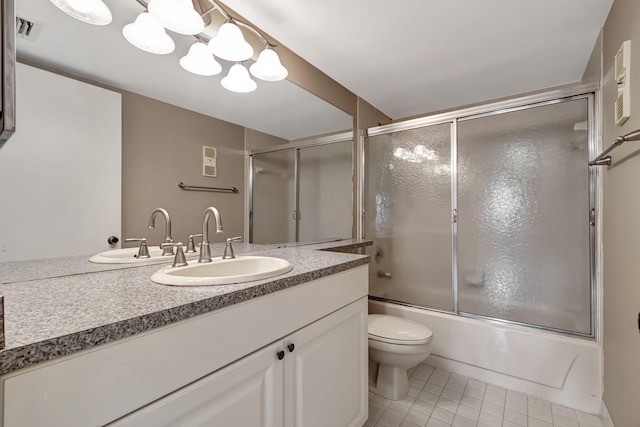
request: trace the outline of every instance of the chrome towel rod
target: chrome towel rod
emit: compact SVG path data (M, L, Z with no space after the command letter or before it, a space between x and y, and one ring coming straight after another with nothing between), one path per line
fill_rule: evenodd
M178 182L178 187L183 190L192 191L205 191L216 192L233 193L237 193L240 191L235 187L227 188L209 187L197 186L193 186L187 185L182 182Z
M640 129L627 134L623 136L619 136L614 142L613 144L606 149L598 156L593 160L589 162L589 166L594 166L611 165L612 160L610 156L606 155L618 146L628 141L635 141L640 140Z

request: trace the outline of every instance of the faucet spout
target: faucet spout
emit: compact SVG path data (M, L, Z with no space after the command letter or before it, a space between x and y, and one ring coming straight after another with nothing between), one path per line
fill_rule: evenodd
M211 262L212 261L210 248L209 243L209 237L208 228L210 216L213 214L216 222L216 232L220 233L223 231L221 219L220 215L218 211L215 207L208 207L204 213L202 227L202 243L200 249L199 263Z
M167 210L163 208L156 208L152 213L149 219L148 228L155 228L155 219L158 214L163 214L165 221L165 238L164 243L172 243L173 241L171 234L171 221L170 216ZM163 248L163 255L173 255L174 253L173 246L167 246Z

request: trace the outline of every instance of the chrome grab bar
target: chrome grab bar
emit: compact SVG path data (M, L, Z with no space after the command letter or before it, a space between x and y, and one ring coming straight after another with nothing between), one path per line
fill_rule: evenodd
M184 190L191 191L207 191L216 192L235 193L239 192L238 188L234 187L226 188L213 187L195 186L187 185L182 182L178 182L178 187Z

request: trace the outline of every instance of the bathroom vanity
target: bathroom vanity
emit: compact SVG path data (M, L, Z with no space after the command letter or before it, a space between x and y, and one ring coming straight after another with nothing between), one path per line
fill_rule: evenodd
M232 285L188 288L156 285L148 278L159 266L125 268L0 285L5 301L6 348L0 352L2 427L97 425L138 426L214 425L219 426L361 426L367 418L367 330L368 256L299 249L270 249L253 253L285 259L295 266L291 272L271 279Z

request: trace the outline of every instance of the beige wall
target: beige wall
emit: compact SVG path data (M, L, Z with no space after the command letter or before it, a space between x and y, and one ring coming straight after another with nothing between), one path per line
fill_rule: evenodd
M224 234L214 234L214 225L210 224L210 240L215 242L222 241L227 237L242 235L244 214L244 128L236 125L186 110L142 96L124 92L123 96L122 153L122 241L127 237L146 237L150 244L159 244L164 238L164 218L157 218L156 229L148 230L147 225L149 217L154 208L161 207L167 209L171 216L174 242L181 241L186 244L188 235L201 232L203 212L209 206L215 206L220 212L224 228ZM217 147L217 178L202 177L202 146ZM236 187L241 191L236 194L180 190L176 184L181 181L194 186Z
M640 308L640 265L638 258L640 251L640 190L640 145L636 142L630 142L612 151L613 163L610 167L604 167L604 211L603 215L604 273L604 329L603 333L604 351L604 399L616 427L638 427L640 423L640 337L638 329L638 312ZM640 20L640 2L636 0L615 0L603 32L603 109L603 143L606 148L616 137L640 128ZM632 43L631 117L622 127L614 126L613 105L617 91L614 79L614 56L622 42L630 39Z
M275 146L288 143L290 141L285 139L277 137L261 132L251 129L246 128L245 133L245 149L249 151L267 149Z
M602 31L597 39L591 55L588 62L582 77L582 83L600 83L602 76Z

